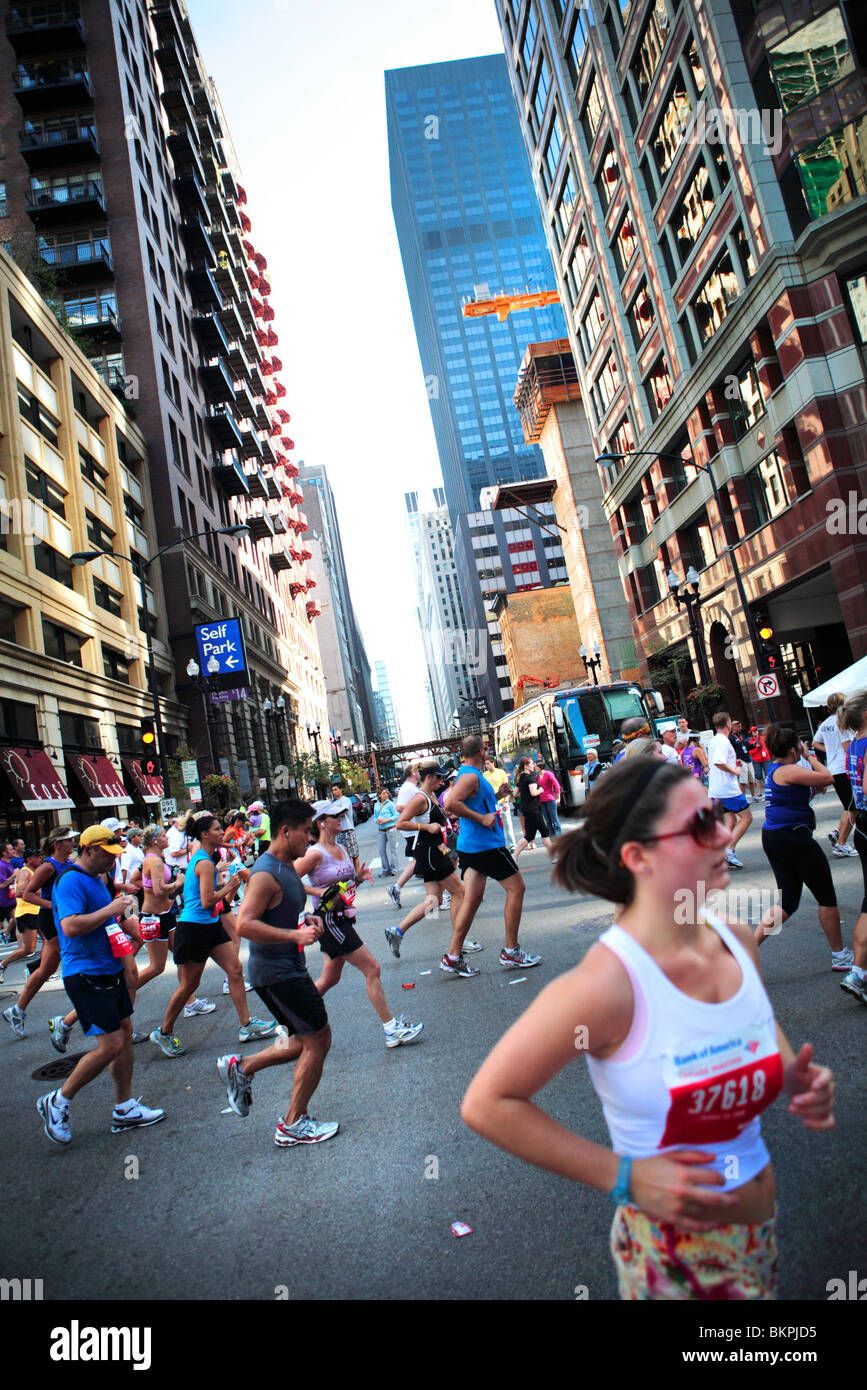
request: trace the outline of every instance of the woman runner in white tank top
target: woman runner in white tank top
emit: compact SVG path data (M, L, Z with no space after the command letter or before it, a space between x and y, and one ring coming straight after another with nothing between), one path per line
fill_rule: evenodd
M773 1297L776 1279L774 1170L761 1136L759 1115L783 1090L789 1097L788 1110L810 1130L833 1128L833 1082L830 1070L814 1065L809 1043L796 1056L776 1022L759 974L757 949L750 928L729 925L694 904L729 882L725 848L731 838L700 783L682 768L655 760L627 760L606 775L586 801L584 824L561 839L555 876L562 885L622 903L617 924L605 932L578 967L549 985L494 1049L468 1089L461 1114L470 1127L520 1158L608 1193L616 1207L611 1243L622 1299L757 1299ZM603 1105L614 1152L568 1131L531 1101L580 1051L586 1051L592 1082Z

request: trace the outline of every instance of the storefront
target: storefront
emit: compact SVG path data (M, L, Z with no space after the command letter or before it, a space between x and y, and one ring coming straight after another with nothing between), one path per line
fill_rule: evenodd
M52 813L73 811L75 805L47 752L35 742L29 746L0 743L0 838L7 843L21 837L28 847L40 845L57 819Z

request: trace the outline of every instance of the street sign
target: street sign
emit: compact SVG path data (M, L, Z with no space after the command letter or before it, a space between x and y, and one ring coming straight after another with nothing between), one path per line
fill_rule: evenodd
M177 802L176 798L165 798L160 801L161 816L164 820L176 816L177 812Z
M182 775L185 786L191 786L197 784L199 780L197 764L195 760L184 760L181 764Z
M247 668L240 619L224 619L217 623L202 624L194 627L202 677L245 674ZM209 663L213 658L217 663L217 669L209 671Z
M772 698L780 694L780 689L777 675L772 673L767 673L758 677L756 682L758 695L762 698Z
M188 789L190 800L193 802L201 802L203 798L202 797L201 787L198 785L191 785Z
M247 699L249 694L248 688L243 687L241 688L233 688L209 693L209 699L212 704L239 701Z

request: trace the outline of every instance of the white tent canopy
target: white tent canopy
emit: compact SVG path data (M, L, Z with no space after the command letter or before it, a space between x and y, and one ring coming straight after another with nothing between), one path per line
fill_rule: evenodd
M814 708L825 705L827 698L834 693L841 693L848 696L867 689L867 655L814 690L803 696L803 706Z

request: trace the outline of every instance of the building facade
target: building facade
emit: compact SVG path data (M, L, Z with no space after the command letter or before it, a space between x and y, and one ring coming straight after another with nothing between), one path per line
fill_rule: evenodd
M386 666L383 661L377 660L374 665L375 680L374 701L376 706L380 735L380 740L393 747L403 746L403 739L399 722L395 710Z
M720 686L731 710L754 721L770 710L757 696L756 679L768 666L757 635L757 618L768 619L783 662L783 697L770 709L800 717L800 695L867 651L867 551L856 527L867 467L867 197L867 86L863 6L817 0L740 5L718 0L557 3L553 0L497 0L507 59L597 457L606 455L596 471L645 669L678 673L678 686ZM676 601L688 572L696 575L701 605L691 629L688 609Z
M265 258L255 244L236 159L218 94L209 78L182 0L147 7L139 0L68 0L52 5L12 5L2 0L5 36L0 45L0 168L7 216L0 237L37 283L47 287L63 321L79 333L90 360L135 417L147 445L159 547L174 546L161 562L165 590L171 594L168 640L175 664L177 693L189 711L189 744L205 767L215 760L256 788L278 756L262 707L281 698L288 712L286 737L294 747L307 720L326 711L302 541L306 525L289 436ZM186 666L196 655L194 626L225 617L241 619L247 650L246 698L206 705ZM239 523L250 527L245 537L223 534Z

